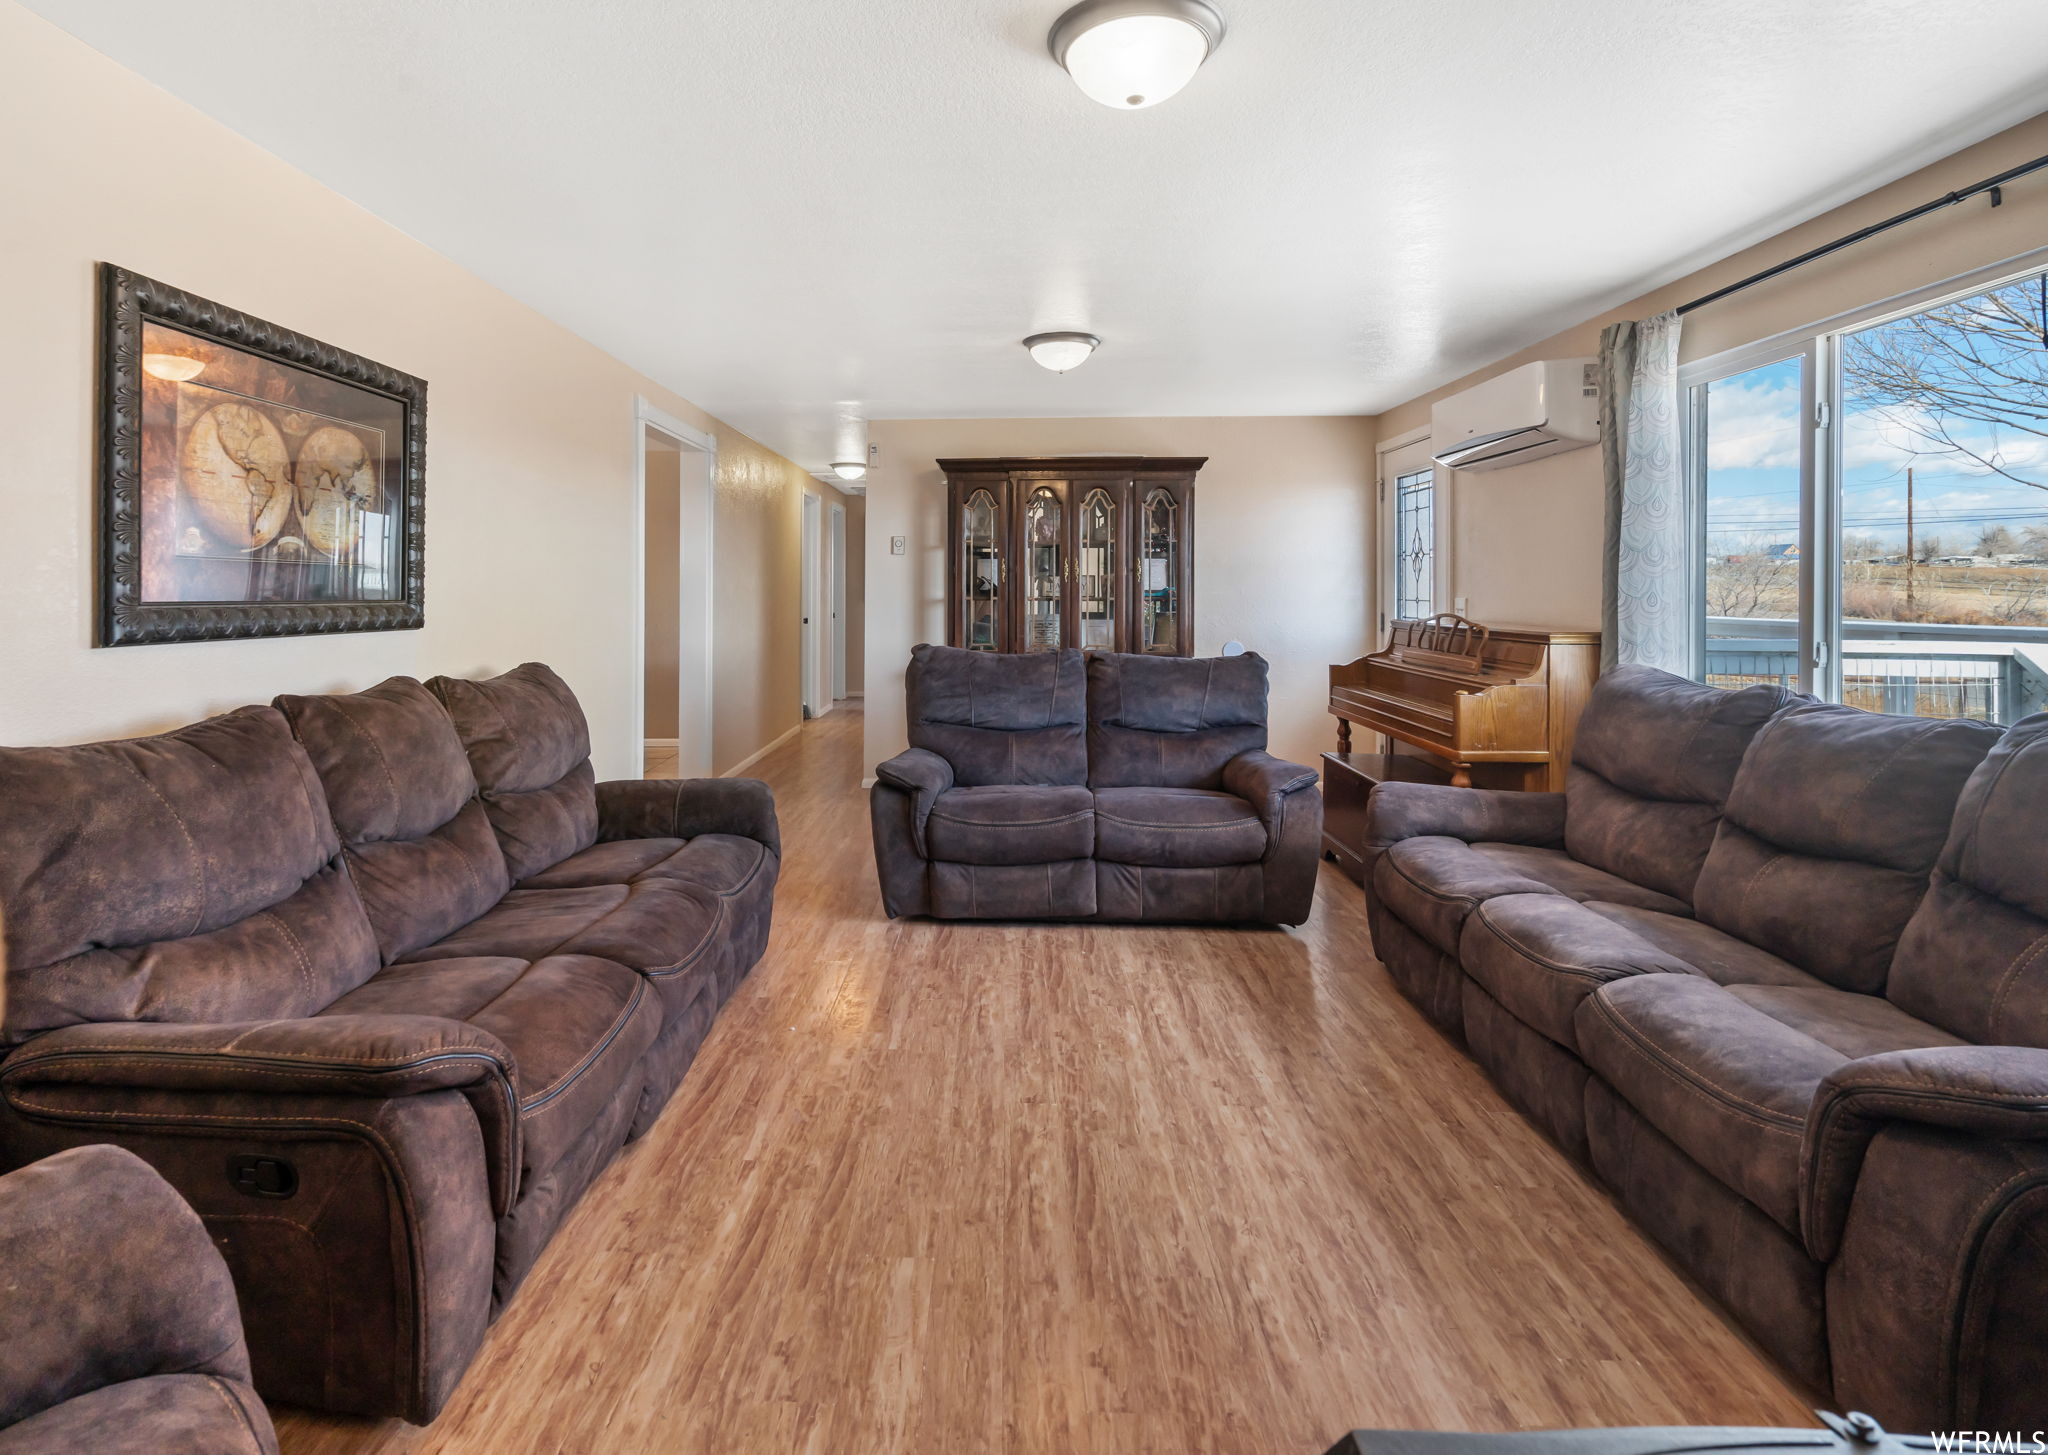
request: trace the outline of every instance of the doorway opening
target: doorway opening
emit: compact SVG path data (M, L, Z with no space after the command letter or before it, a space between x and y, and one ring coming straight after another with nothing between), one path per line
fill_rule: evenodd
M712 540L716 439L638 400L635 413L637 571L633 679L637 687L632 760L658 776L701 777L713 775Z
M800 694L803 718L810 719L830 710L848 696L850 615L849 586L849 527L847 502L835 494L824 496L807 491L803 497Z

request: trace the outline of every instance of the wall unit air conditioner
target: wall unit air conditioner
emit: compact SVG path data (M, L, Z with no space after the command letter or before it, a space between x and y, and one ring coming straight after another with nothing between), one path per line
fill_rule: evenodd
M1445 467L1467 470L1504 468L1592 444L1599 439L1597 360L1590 358L1530 362L1435 404L1431 417L1431 446L1435 462Z

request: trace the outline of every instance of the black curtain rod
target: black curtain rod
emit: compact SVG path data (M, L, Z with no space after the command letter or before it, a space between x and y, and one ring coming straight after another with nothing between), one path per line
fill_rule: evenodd
M1992 206L2001 205L2000 188L2007 182L2048 167L2048 156L2042 156L1822 245L1791 259L1739 280L1678 307L1675 313L1683 315L1853 245L1885 231L1988 191L1992 194Z

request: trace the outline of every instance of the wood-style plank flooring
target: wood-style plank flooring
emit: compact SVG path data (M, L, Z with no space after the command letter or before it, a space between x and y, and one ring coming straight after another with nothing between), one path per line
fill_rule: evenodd
M860 714L846 707L812 723L756 769L776 787L787 856L770 951L732 999L661 1123L608 1170L554 1241L439 1420L429 1429L278 1411L285 1455L752 1452L1079 1452L1313 1455L1354 1425L1504 1428L1620 1423L1810 1424L1800 1396L1395 991L1369 951L1360 891L1326 865L1315 919L1298 932L1091 926L988 926L886 921L874 882L860 772Z

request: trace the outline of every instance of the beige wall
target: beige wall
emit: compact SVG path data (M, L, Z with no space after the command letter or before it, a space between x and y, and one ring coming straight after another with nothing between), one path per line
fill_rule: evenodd
M6 0L0 0L0 267L9 289L7 345L0 357L8 446L0 455L0 742L32 745L153 731L277 693L357 689L390 674L486 673L540 658L563 672L588 709L601 774L636 772L631 554L636 396L719 436L716 764L728 767L797 721L794 598L801 471L322 186ZM93 649L95 264L107 259L428 380L426 628L422 631L259 641Z
M1210 457L1198 478L1195 541L1196 652L1213 655L1231 638L1266 656L1272 665L1271 744L1277 754L1312 763L1333 741L1326 711L1328 665L1351 660L1367 648L1369 505L1374 464L1372 423L1356 418L1209 418L875 421L868 438L881 449L868 494L866 771L906 745L902 678L913 644L945 641L945 481L933 462L938 457L1111 451ZM889 554L889 538L907 536L905 556Z
M1456 475L1453 490L1453 594L1468 597L1468 614L1482 621L1596 629L1600 623L1604 506L1600 450L1589 447L1519 467ZM2048 244L2048 178L2037 176L2014 183L1995 210L1984 197L1944 210L1686 316L1681 358L1695 360L1907 293ZM1594 355L1604 325L1669 309L1837 237L2048 152L2048 115L2043 115L1857 200L1378 416L1378 437L1388 440L1429 424L1429 403L1526 361Z

